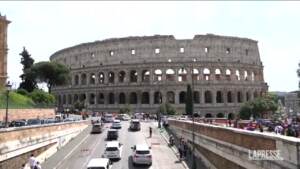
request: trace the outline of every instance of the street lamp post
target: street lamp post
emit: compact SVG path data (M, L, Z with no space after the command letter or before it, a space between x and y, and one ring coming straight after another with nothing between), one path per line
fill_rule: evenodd
M5 122L5 126L7 129L8 125L8 105L9 93L11 89L11 85L12 86L9 82L5 85L6 89L6 107Z
M194 121L195 123L194 119L195 121L194 116L194 109L193 107L192 118L192 169L196 169L197 168L195 160L195 153L194 155L195 151L195 130L194 132L195 127L194 124L195 126ZM194 63L195 61L196 63L196 59L194 57L192 64L192 88L191 86L192 94L192 106L194 103L194 65L193 67Z

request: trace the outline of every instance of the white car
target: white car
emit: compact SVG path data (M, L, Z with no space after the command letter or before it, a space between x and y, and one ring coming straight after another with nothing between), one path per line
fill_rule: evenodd
M150 147L146 144L138 144L133 147L132 146L133 152L132 158L133 162L133 165L139 164L143 164L152 165L152 154L150 149L152 148Z
M111 169L111 163L109 159L105 158L94 158L90 160L87 166L87 169Z
M111 127L113 129L121 129L122 125L121 127L121 121L119 120L114 120Z
M106 146L105 151L103 155L103 157L111 159L121 159L122 149L123 148L122 144L117 141L110 141L106 143Z

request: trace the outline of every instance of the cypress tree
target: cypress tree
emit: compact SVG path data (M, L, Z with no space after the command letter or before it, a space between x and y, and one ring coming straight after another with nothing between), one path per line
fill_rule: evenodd
M31 56L25 48L26 47L23 47L23 51L19 54L23 57L21 59L21 63L23 66L23 74L19 76L22 80L22 81L19 86L19 89L24 89L29 92L31 92L35 89L37 88L37 84L34 77L33 76L31 72L31 67L33 66L34 60L34 59L29 56Z

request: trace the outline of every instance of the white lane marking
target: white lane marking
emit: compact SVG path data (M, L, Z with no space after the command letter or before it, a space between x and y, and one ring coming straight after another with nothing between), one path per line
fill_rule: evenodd
M97 139L95 145L94 143L92 147L93 147L92 151L85 162L84 162L82 167L80 168L85 168L86 165L91 158L97 148L99 144L100 143L102 142L98 140ZM104 136L102 135L101 135L102 137Z
M85 140L89 137L89 133L83 140L80 140L82 141L78 144L65 156L53 169L55 169L59 166L60 166L62 162L68 158L84 141L87 141Z

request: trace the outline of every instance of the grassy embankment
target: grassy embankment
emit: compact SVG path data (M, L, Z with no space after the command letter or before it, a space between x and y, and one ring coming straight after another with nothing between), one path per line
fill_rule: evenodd
M9 94L9 98L8 107L11 108L34 108L35 104L32 100L31 98L24 96L13 91L12 90ZM2 89L0 89L0 109L5 109L6 107L6 91Z

